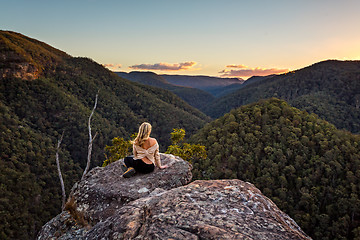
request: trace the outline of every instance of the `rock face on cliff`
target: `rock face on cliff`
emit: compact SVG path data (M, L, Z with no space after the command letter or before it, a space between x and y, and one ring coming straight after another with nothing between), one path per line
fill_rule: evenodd
M275 204L251 184L238 180L228 180L196 181L189 184L191 177L191 165L179 158L169 155L161 154L161 161L171 167L164 170L158 170L148 175L137 175L128 179L121 178L120 160L104 168L96 168L89 172L85 179L72 188L72 196L75 200L78 214L83 215L86 223L81 225L68 211L64 211L45 225L39 234L38 239L184 239L310 239L291 218L277 208Z
M39 77L40 72L38 68L32 64L24 60L20 55L13 52L10 52L6 54L2 53L0 55L0 79L5 78L20 78L26 80L33 80Z
M4 31L0 30L0 79L11 78L19 78L25 80L33 80L39 78L39 76L45 72L53 72L58 64L64 59L71 57L65 53L46 44L35 39L30 38L19 33L8 31Z

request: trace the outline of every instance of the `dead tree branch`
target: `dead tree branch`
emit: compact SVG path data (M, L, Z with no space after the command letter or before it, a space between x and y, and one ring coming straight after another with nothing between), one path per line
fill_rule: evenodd
M92 111L89 117L88 121L89 139L88 151L87 164L81 179L83 179L86 174L89 170L90 166L91 156L93 140L94 140L97 134L97 132L94 137L94 138L92 137L91 128L91 119L96 108L98 99L98 95L99 91L98 92L96 95L95 103Z
M60 140L58 140L56 155L56 161L58 172L59 177L61 186L62 194L62 208L63 210L65 205L66 195L65 191L64 182L62 176L59 160L59 152L61 143L63 139L64 133L64 131L61 136Z

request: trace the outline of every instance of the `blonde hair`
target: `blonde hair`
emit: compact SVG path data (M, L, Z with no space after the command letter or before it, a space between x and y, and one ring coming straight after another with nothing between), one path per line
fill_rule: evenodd
M140 125L138 133L136 137L133 142L133 144L140 146L149 138L152 128L151 124L146 122L145 122Z

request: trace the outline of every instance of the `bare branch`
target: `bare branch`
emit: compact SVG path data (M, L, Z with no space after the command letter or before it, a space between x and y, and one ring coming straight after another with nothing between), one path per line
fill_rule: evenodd
M88 121L89 137L88 154L87 160L87 164L81 179L83 179L86 174L89 170L90 166L91 156L93 140L94 140L97 134L96 132L94 139L92 138L91 127L91 119L96 108L98 99L98 96L99 90L96 95L95 103L92 111L89 117Z
M94 141L98 134L98 132L96 132L92 140L93 141Z
M64 130L61 136L60 140L58 140L56 155L56 161L58 172L59 177L61 186L62 194L62 208L63 210L65 205L66 195L65 191L64 182L62 176L59 160L59 152L61 143L63 139L64 134Z

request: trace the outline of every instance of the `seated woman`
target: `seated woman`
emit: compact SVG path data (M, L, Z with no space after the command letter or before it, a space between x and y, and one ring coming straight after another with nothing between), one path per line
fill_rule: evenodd
M151 129L152 131L152 127L149 123L145 122L139 127L139 131L137 136L133 142L133 157L124 157L124 165L122 167L124 171L123 177L127 178L133 176L136 172L143 173L149 173L154 171L155 166L161 169L167 168L167 165L161 165L160 157L159 152L159 146L156 139L150 137Z

